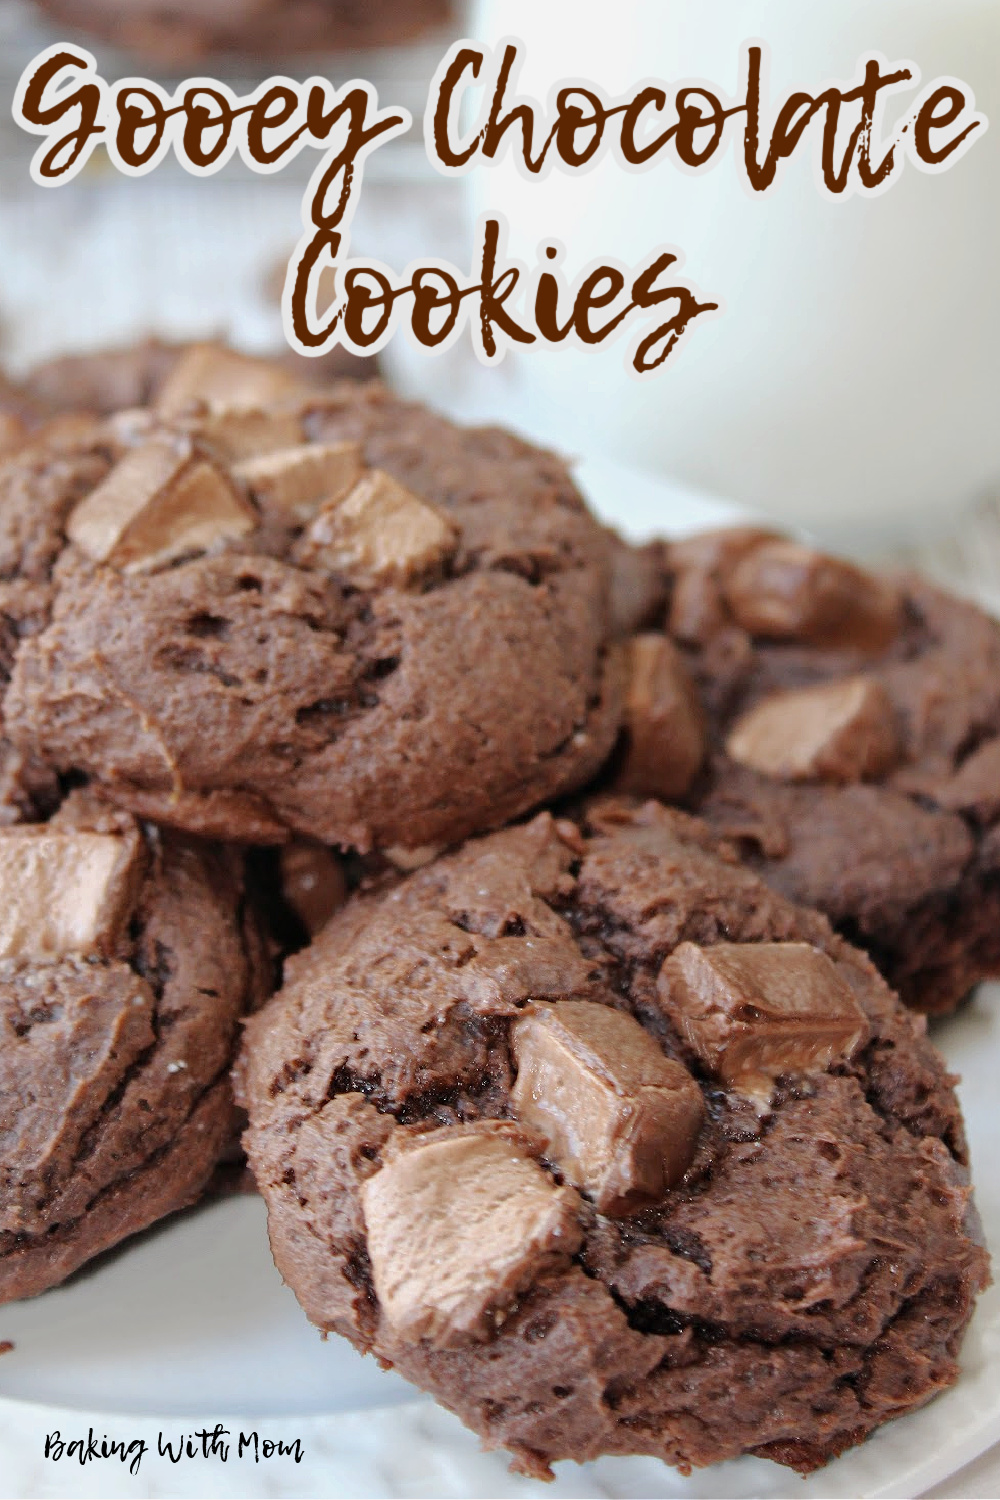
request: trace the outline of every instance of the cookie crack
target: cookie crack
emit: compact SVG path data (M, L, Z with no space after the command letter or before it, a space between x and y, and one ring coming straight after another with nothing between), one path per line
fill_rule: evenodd
M188 1124L208 1095L228 1076L229 1068L225 1064L204 1088L191 1098L189 1105L169 1139L125 1171L104 1184L86 1202L78 1213L65 1220L57 1220L36 1232L0 1233L0 1245L3 1255L69 1238L77 1226L83 1223L104 1200L133 1180L155 1170L157 1166L176 1146L176 1139ZM69 1177L74 1176L79 1157L73 1162Z

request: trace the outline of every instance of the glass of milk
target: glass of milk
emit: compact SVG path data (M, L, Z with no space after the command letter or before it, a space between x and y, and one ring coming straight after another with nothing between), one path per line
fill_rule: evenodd
M591 349L537 344L475 382L483 411L497 395L505 415L524 413L524 425L577 452L602 449L612 456L740 501L835 538L922 529L1000 484L1000 2L987 0L832 0L808 7L799 0L665 0L477 0L469 20L470 34L493 45L511 35L526 43L520 90L544 102L553 84L570 76L593 80L608 94L621 94L648 78L680 79L700 76L735 97L743 39L763 38L771 50L770 99L853 79L860 57L871 51L919 65L924 83L946 74L968 83L993 125L949 172L928 176L907 163L899 181L881 197L832 199L816 187L811 147L803 143L768 194L751 194L729 148L695 176L660 158L643 172L624 172L610 156L583 176L556 169L542 182L523 178L507 153L500 163L480 165L463 180L469 216L496 209L510 222L510 252L534 267L547 240L563 241L570 280L595 256L636 264L661 243L683 248L684 270L706 300L722 300L723 315L695 323L685 345L657 373L639 381L624 368L628 339ZM917 95L917 89L888 99L884 135ZM447 378L422 360L421 389Z

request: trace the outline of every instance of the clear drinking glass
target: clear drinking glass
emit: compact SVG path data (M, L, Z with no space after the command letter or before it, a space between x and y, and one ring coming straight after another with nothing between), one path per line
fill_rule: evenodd
M693 330L686 346L657 374L638 382L625 371L623 343L586 350L538 345L508 356L509 369L493 386L531 419L543 413L549 436L579 450L603 443L612 454L837 536L929 523L1000 484L1000 302L995 264L1000 232L1000 4L992 0L838 0L807 6L799 0L621 0L613 6L591 0L477 0L470 25L475 35L491 42L512 34L527 44L522 89L544 101L553 83L570 76L594 79L613 94L646 79L703 76L735 95L740 41L760 36L771 46L771 98L853 77L859 58L870 50L919 63L924 79L951 74L970 84L993 125L951 171L931 177L908 167L882 198L833 200L817 191L810 150L797 151L775 191L755 196L745 187L731 151L693 177L659 161L645 172L625 173L610 158L585 175L555 171L543 182L525 180L508 158L465 177L468 223L486 209L501 210L510 222L510 251L534 266L541 241L564 241L568 275L600 256L635 264L661 242L683 248L686 274L726 311ZM428 377L446 390L457 384L447 365L424 361ZM903 113L914 93L889 99L887 124Z

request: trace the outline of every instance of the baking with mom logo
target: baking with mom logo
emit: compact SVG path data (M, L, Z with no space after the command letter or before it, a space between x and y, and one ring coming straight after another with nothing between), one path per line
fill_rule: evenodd
M298 1465L304 1456L301 1439L285 1440L271 1439L255 1431L234 1433L219 1424L210 1430L206 1428L190 1433L169 1434L161 1431L157 1434L155 1453L175 1465L185 1460L215 1459L226 1464L231 1457L257 1463L273 1459L289 1459ZM119 1461L133 1475L138 1475L143 1460L153 1449L144 1438L111 1438L104 1434L96 1436L91 1426L86 1437L65 1435L58 1429L47 1434L44 1443L44 1457L53 1462L66 1461L84 1466L101 1461Z
M376 354L399 329L427 353L447 349L467 329L479 360L492 365L511 348L567 341L589 347L631 332L625 366L638 378L660 369L699 323L723 312L722 304L682 275L683 249L660 243L637 265L598 257L571 274L572 246L543 239L533 268L507 255L508 226L498 212L479 216L470 274L445 261L414 260L401 275L382 262L349 258L349 234L369 154L412 128L412 116L402 107L381 108L372 83L270 77L244 97L208 76L188 79L170 93L151 79L133 77L109 84L86 49L57 42L38 55L22 72L12 109L17 125L43 139L30 168L35 183L51 187L74 178L99 142L118 171L136 177L154 170L170 152L194 176L210 176L237 153L255 173L274 174L308 146L323 152L303 197L301 236L287 267L282 302L284 333L293 350L315 356L338 344L358 355ZM740 48L740 83L733 98L705 79L644 80L615 98L591 80L567 79L554 85L544 106L517 89L525 44L510 37L492 49L464 39L450 46L431 82L423 121L426 155L437 172L450 177L493 165L508 153L524 177L541 185L552 171L583 174L610 153L624 172L641 172L659 158L684 173L698 175L731 149L746 191L759 195L779 188L783 164L800 147L812 150L817 190L836 199L878 196L894 186L907 164L924 173L946 172L982 137L988 124L967 84L947 76L921 86L918 64L870 53L860 58L853 78L770 100L767 43L751 38ZM888 131L883 118L889 96L919 90ZM332 271L334 293L319 307L320 277Z

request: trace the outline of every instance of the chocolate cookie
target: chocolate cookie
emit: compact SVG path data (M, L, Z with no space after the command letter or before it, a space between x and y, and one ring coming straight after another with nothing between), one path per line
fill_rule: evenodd
M702 822L652 803L638 808L607 800L573 823L549 815L468 844L385 891L352 899L287 967L285 989L249 1023L236 1077L251 1123L244 1142L267 1205L274 1260L309 1315L433 1393L525 1472L544 1478L555 1459L652 1454L684 1470L750 1452L808 1472L955 1381L960 1337L988 1271L967 1184L962 1125L950 1078L924 1036L924 1020L904 1010L867 959L834 934L823 916L791 904L723 851Z
M60 24L75 27L167 65L187 65L214 53L233 53L259 61L313 51L340 51L400 44L453 19L452 0L130 0L124 7L119 0L38 0L39 7Z
M589 780L613 746L620 715L621 659L609 641L608 542L556 458L496 429L463 429L374 385L350 384L307 395L275 384L275 372L220 369L217 352L193 350L160 389L157 411L113 417L72 460L34 455L0 475L0 509L12 539L5 573L18 600L37 572L41 591L18 603L10 630L11 681L2 707L8 738L25 755L41 745L53 769L83 771L122 807L190 831L255 843L280 842L291 829L324 842L359 848L443 844L496 825Z
M771 533L741 527L688 539L666 548L671 597L667 620L669 635L646 633L633 643L628 744L620 784L635 792L681 798L739 844L748 863L788 897L822 909L850 940L864 946L908 1003L931 1013L951 1010L977 981L1000 972L1000 625L970 604L949 596L917 577L884 578Z
M244 902L241 861L235 854L149 828L77 791L48 822L0 830L0 1033L0 1302L30 1296L56 1284L90 1258L200 1196L239 1128L227 1075L240 1018L267 980L256 931Z

